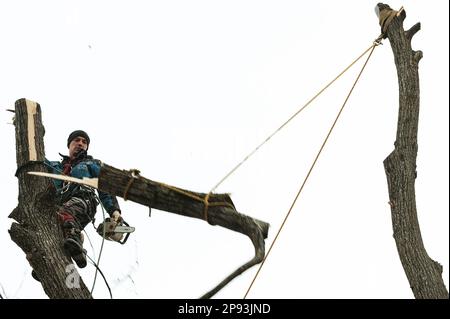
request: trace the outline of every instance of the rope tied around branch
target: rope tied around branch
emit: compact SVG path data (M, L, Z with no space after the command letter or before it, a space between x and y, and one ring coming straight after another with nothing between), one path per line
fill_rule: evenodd
M127 201L128 192L132 185L135 180L140 178L140 170L136 169L130 169L129 171L130 175L130 179L127 184L124 191L123 197L124 201Z
M211 225L215 225L209 221L208 216L209 207L216 206L214 207L222 206L229 207L233 209L236 207L232 204L224 201L214 202L210 202L210 198L212 194L211 192L207 194L203 197L198 196L195 194L176 187L166 184L159 182L157 182L159 185L170 190L178 193L183 195L200 202L204 204L203 219Z
M204 211L203 216L204 220L210 224L211 224L208 219L208 213L209 203L209 199L210 193L208 193L203 200L204 206Z
M214 202L210 202L210 198L212 194L211 192L207 193L204 197L197 196L196 194L184 190L161 182L154 182L159 185L170 190L188 197L197 201L203 203L204 207L203 215L203 219L211 225L214 225L208 220L208 215L209 207L214 207L222 206L229 207L235 210L235 206L232 204L224 201ZM130 174L130 178L124 190L123 199L126 201L130 189L134 181L140 178L140 170L136 169L131 169L128 171Z

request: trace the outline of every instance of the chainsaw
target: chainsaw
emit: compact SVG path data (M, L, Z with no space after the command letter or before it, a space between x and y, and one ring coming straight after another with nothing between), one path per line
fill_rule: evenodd
M127 241L130 234L135 231L135 227L132 227L126 222L122 219L118 222L111 218L104 218L104 222L100 223L97 229L97 233L101 236L108 240L115 241L123 245ZM124 234L126 234L124 239L121 240Z

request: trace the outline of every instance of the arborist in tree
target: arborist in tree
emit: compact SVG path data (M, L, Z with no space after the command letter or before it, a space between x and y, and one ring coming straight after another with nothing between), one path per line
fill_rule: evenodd
M83 268L87 266L86 251L83 247L83 235L81 232L88 223L94 220L97 206L99 203L98 198L112 219L117 222L121 222L121 211L118 203L116 197L99 191L97 197L94 189L83 185L53 179L58 203L61 206L57 212L58 218L63 229L64 237L64 251L75 261L79 268ZM62 174L82 179L83 177L92 178L97 178L100 172L101 162L86 154L90 143L90 139L87 133L81 130L76 130L69 135L67 142L67 146L69 150L69 156L62 155L62 161L45 161L46 165L51 168L51 173ZM121 237L116 236L115 240L120 241ZM34 272L33 277L37 278Z

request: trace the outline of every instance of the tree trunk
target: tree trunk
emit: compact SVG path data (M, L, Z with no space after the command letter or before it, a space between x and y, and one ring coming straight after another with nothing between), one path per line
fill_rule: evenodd
M415 33L420 30L420 23L415 24L410 30L405 32L403 28L403 22L406 16L405 11L401 11L399 15L394 17L387 27L387 33L393 52L398 75L399 95L399 110L396 141L394 150L384 161L385 172L387 177L394 236L401 261L415 298L448 298L448 293L442 278L443 267L428 256L423 243L416 211L415 195L416 161L418 145L417 141L420 99L418 65L422 55L422 51L413 51L411 47L411 40Z
M41 118L41 112L39 104L25 99L21 99L15 102L15 120L17 172L19 187L18 205L9 216L18 222L13 222L9 231L11 238L25 253L27 259L39 278L45 292L50 298L92 298L90 293L78 274L75 267L65 255L62 247L63 235L56 218L57 205L54 201L55 195L52 189L51 180L25 174L29 171L47 171L43 163L45 157L43 137L45 132Z

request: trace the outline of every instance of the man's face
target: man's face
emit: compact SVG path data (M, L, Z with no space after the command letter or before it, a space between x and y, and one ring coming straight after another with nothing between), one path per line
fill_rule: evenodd
M71 159L75 158L78 153L82 150L87 150L88 146L87 141L84 137L78 136L70 142L69 147L69 156Z

